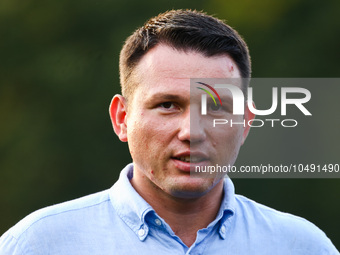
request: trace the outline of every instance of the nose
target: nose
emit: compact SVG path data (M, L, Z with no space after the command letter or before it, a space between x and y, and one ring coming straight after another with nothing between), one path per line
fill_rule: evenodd
M206 133L205 133L203 125L201 125L201 114L200 116L198 109L196 113L192 108L190 113L190 109L184 113L182 118L179 124L180 126L180 130L178 134L178 136L179 140L184 141L188 141L190 144L202 142L206 137Z

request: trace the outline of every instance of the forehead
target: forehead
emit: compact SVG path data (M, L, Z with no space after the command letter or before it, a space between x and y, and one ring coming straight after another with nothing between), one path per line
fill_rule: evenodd
M135 69L135 76L137 87L135 92L142 91L145 96L155 93L165 92L181 94L190 90L190 78L240 78L240 73L234 61L227 55L222 55L207 57L198 52L177 50L169 46L163 44L159 44L142 57Z
M205 56L200 53L193 51L186 51L174 49L174 48L163 44L159 44L146 53L139 62L136 69L143 77L150 77L151 74L158 76L175 76L180 78L234 78L232 77L238 78L239 72L234 62L227 54L208 57ZM234 72L229 71L233 65ZM150 73L143 73L143 71L147 71ZM196 74L196 77L192 76Z

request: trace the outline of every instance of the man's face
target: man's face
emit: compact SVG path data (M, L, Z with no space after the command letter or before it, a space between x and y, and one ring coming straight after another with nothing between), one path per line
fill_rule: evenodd
M133 96L128 103L127 112L124 121L126 125L126 135L134 166L133 184L137 187L152 192L164 192L169 195L182 198L199 197L207 193L221 180L221 175L209 178L197 178L189 177L194 165L223 165L234 164L240 147L247 134L242 125L217 131L212 128L207 122L207 118L200 118L200 100L190 98L190 78L239 78L240 74L232 59L226 55L211 57L205 57L199 53L178 51L170 47L161 44L150 50L141 60L137 66L135 79L136 87ZM235 117L234 121L243 121L243 116ZM190 155L193 162L188 162Z

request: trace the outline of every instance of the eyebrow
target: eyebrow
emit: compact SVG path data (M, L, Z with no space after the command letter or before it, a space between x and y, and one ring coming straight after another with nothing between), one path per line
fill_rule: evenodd
M164 100L175 101L184 100L184 98L182 96L178 95L171 94L167 93L156 93L152 95L148 98L147 97L147 101L151 101L156 99L159 100Z
M220 96L222 102L222 106L224 106L228 108L233 109L233 100L232 96L227 95L224 95ZM207 100L212 102L212 99L211 98L207 98L209 99Z
M229 102L227 101L231 102L230 101L232 102L233 101L233 97L228 95L220 95L220 96L222 103L225 101Z
M172 94L161 92L151 95L149 98L146 99L146 103L151 103L154 101L175 101L180 102L185 100L185 98L184 97L180 95ZM231 96L227 95L222 95L221 98L222 104L232 105L233 99Z
M233 97L228 95L220 95L220 97L223 105L226 101L226 103L232 103L233 101ZM216 98L215 96L214 98Z

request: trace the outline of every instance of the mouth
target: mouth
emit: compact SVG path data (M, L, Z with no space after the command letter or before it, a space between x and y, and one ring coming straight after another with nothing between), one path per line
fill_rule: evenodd
M185 152L176 154L172 157L171 158L176 168L182 171L187 172L194 171L195 167L198 166L207 165L209 162L209 158L205 153L199 152L190 152L189 151Z
M182 162L189 163L199 163L207 160L207 158L199 156L192 156L188 155L190 156L183 156L177 157L173 157L173 159L178 160Z

